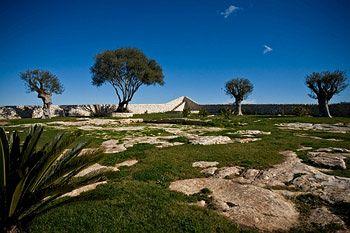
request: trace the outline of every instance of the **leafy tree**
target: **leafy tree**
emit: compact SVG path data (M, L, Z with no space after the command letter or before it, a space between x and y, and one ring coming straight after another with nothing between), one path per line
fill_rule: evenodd
M35 216L61 202L57 202L62 195L75 189L101 180L103 177L97 174L88 176L84 178L75 178L74 176L101 158L100 152L92 152L87 156L78 156L85 145L84 143L74 144L77 135L72 134L66 137L61 134L56 136L50 143L38 150L37 145L43 130L42 126L35 126L31 128L22 145L18 132L13 132L12 137L8 138L3 128L0 128L0 204L1 208L0 215L0 230L3 232L19 232L24 225Z
M248 95L252 93L253 89L253 85L248 79L242 78L237 78L231 80L227 82L225 88L226 94L227 94L235 98L235 107L236 111L235 111L237 115L242 115L241 104L242 101L247 98Z
M324 72L315 72L311 74L306 77L306 83L307 87L311 90L310 97L318 100L319 112L320 116L327 117L331 117L328 105L332 97L337 94L344 90L347 86L347 79L346 75L344 71L336 71L332 72L326 71Z
M51 113L50 109L52 102L52 93L59 94L63 94L64 89L57 76L56 76L48 71L46 71L35 69L37 70L29 70L21 73L20 75L21 79L25 82L28 92L35 92L38 94L38 98L42 99L43 103L43 118L51 118Z
M119 101L117 112L126 112L128 105L139 88L143 85L156 85L154 84L164 85L163 77L164 78L162 70L159 64L154 60L147 58L140 50L133 48L121 48L116 50L109 50L97 55L95 59L95 64L91 67L92 77L92 84L96 86L100 86L105 83L111 84L114 88Z

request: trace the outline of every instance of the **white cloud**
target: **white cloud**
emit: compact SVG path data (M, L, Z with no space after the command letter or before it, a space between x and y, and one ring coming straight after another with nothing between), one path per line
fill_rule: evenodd
M266 45L262 46L264 47L263 54L266 54L272 52L273 50L270 46Z
M231 14L239 9L240 9L240 8L233 5L231 5L226 9L224 9L226 10L220 13L220 14L224 16L224 18L228 18Z

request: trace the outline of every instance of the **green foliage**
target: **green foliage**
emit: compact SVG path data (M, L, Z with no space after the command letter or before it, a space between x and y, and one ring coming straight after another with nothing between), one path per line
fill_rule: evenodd
M57 76L53 74L48 71L41 70L35 69L37 70L29 70L21 73L20 76L23 81L24 81L28 91L31 92L36 92L40 94L46 94L50 95L54 93L57 94L61 94L65 90L64 89Z
M247 98L248 95L252 93L253 89L253 85L248 79L242 78L237 78L231 80L226 83L225 88L226 94L227 94L234 97L236 99L236 103L238 103L242 101Z
M160 66L155 60L147 58L141 50L133 48L122 48L115 50L109 50L99 54L96 56L94 65L91 67L92 77L92 84L96 86L100 86L107 82L112 85L118 97L119 103L118 111L127 111L127 105L131 100L138 89L143 85L153 85L157 84L162 85L164 84L162 68Z
M199 110L199 111L198 115L202 117L205 117L209 115L209 113L206 109L202 108Z
M19 136L16 130L9 139L2 127L0 130L0 201L1 208L0 219L0 228L5 231L19 225L35 216L44 210L55 200L63 194L68 192L80 186L94 182L100 177L88 177L84 179L71 179L83 169L95 162L97 157L92 154L86 159L77 156L86 144L80 143L76 145L71 149L65 152L66 147L74 144L74 140L77 135L72 135L65 137L61 134L52 139L50 143L47 144L38 150L37 145L44 129L37 125L32 127L22 144Z
M184 117L188 117L191 113L191 109L189 108L184 108L182 112L182 116Z
M233 114L233 110L230 108L223 108L219 110L220 117L221 116L225 118L225 119L229 119Z
M169 142L173 143L176 142L185 143L185 144L189 143L189 139L187 137L183 136L180 136L175 138L169 139Z

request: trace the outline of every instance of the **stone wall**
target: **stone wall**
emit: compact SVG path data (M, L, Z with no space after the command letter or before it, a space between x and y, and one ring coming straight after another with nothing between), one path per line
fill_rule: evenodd
M183 109L188 108L194 111L204 108L211 113L219 113L221 109L232 108L232 105L224 104L201 105L184 96L163 104L129 104L129 111L135 114L168 112L173 111L183 111ZM317 105L293 104L243 104L242 109L243 113L249 115L298 115L301 113L311 115L318 115L318 110ZM117 105L105 104L99 104L95 105L53 105L51 109L52 115L53 117L62 116L82 117L97 116L109 116L117 109ZM33 118L41 118L43 113L41 106L5 106L0 108L0 119ZM340 104L334 104L330 105L330 111L333 116L350 116L350 103L342 103Z
M318 106L314 104L243 104L242 107L243 114L252 115L305 115L305 114L314 116L318 116ZM338 104L333 104L329 105L331 115L336 116L350 116L350 103L340 103ZM213 114L217 114L223 109L228 109L226 108L232 109L232 105L226 104L209 104L205 105L199 105L205 109L209 112Z
M52 105L51 109L52 117L58 117L56 116L67 117L81 117L100 116L104 116L113 115L111 114L117 110L117 106L112 104L96 104L94 105ZM193 101L188 98L183 96L164 104L129 104L128 108L130 112L135 114L152 113L156 113L176 111L181 111L185 108L189 108L193 110L199 110L199 105ZM38 118L41 118L43 113L41 106L5 106L0 108L0 119Z

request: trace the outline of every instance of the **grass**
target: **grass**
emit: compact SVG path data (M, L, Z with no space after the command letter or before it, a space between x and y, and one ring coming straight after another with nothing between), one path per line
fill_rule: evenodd
M224 135L232 137L238 136L229 133L239 130L253 129L271 132L271 135L263 135L261 141L244 144L237 143L222 145L210 145L206 146L189 144L186 137L177 137L168 141L173 142L181 142L185 144L161 149L149 144L138 144L121 153L113 154L107 154L100 163L104 165L113 165L128 159L136 159L140 162L131 167L123 167L119 173L108 174L109 183L71 200L67 204L53 209L37 217L28 226L29 232L239 232L243 230L224 217L209 209L200 208L189 204L199 199L195 195L187 196L169 191L169 183L175 180L192 178L205 176L199 170L192 167L192 163L199 160L212 161L218 161L220 166L226 166L237 165L252 168L264 169L279 163L284 159L278 152L285 150L295 150L302 146L310 146L314 148L334 147L349 148L350 134L346 134L305 131L281 130L274 124L296 122L321 123L350 123L350 118L334 118L330 119L306 117L247 116L224 118L220 116L196 118L196 114L191 114L189 119L185 123L197 125L198 120L209 126L222 127L222 131L208 132L204 135ZM113 132L105 130L89 131L82 131L81 141L89 141L89 147L97 147L104 141L103 137L121 140L126 136L166 136L170 134L161 129L154 129L146 127L143 131L129 131ZM143 118L149 121L164 123L171 122L181 124L185 122L179 120L182 113L165 113L161 114L151 114L135 115L134 117ZM17 127L5 127L6 130L27 130L19 124L28 124L59 120L75 121L75 118L56 118L51 120L29 119L13 120L9 123ZM46 126L41 144L47 142L56 134L67 131L72 132L77 129L59 130ZM296 133L302 133L323 138L334 138L344 140L339 142L297 137ZM348 170L336 170L331 173L350 178L350 166L348 160ZM307 161L307 152L297 152L301 158ZM300 205L306 213L311 205Z

